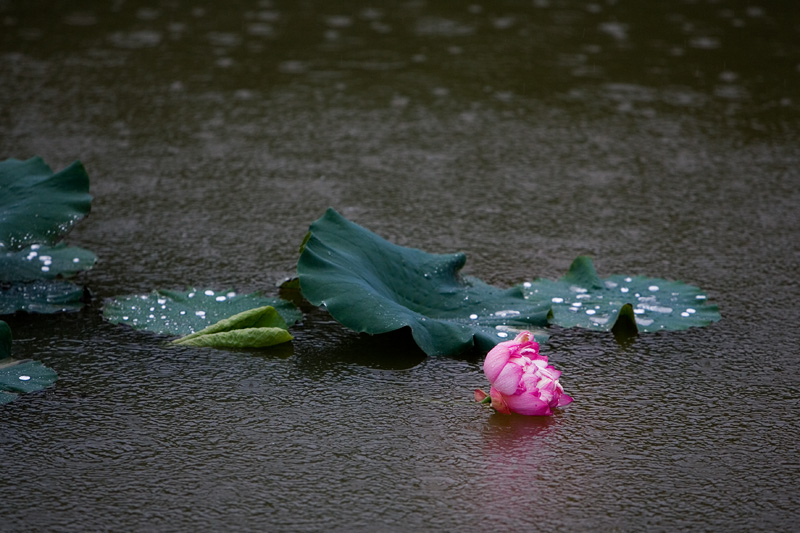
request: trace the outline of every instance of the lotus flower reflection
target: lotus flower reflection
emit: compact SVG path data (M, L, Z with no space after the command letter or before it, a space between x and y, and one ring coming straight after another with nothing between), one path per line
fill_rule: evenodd
M561 373L548 363L547 357L539 354L539 344L535 342L533 334L528 331L523 331L513 340L499 343L488 353L484 363L484 372L491 384L490 395L479 389L475 391L475 399L482 402L491 400L491 405L497 412L505 414L516 413L524 415L549 416L553 414L553 409L570 403L574 400L565 393L558 379Z

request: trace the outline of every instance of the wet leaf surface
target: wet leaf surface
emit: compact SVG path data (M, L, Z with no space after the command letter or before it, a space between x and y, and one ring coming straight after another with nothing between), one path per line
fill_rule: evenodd
M646 332L665 330L679 330L708 325L720 319L718 307L707 302L707 295L700 288L677 281L639 276L613 275L603 279L599 278L591 260L581 255L573 262L567 274L557 281L540 279L520 285L527 299L537 302L548 302L552 305L551 322L563 327L579 327L603 331L612 330L624 305L630 303L638 332Z
M27 393L45 389L54 383L58 377L56 372L37 361L28 359L22 360L17 360L10 357L11 353L12 333L6 322L0 321L0 404L8 403L16 399L20 393Z
M0 315L12 314L18 311L47 314L62 312L79 311L83 306L84 288L68 281L58 280L38 280L30 282L20 282L12 284L6 284L0 283Z
M92 269L97 259L93 252L79 247L68 247L64 242L51 247L44 245L33 244L17 252L0 253L0 282L30 281L40 279L53 279L60 276L65 277L71 277L82 271Z
M54 244L64 237L90 210L92 198L89 194L89 178L82 164L78 160L56 174L39 156L26 160L8 159L0 162L0 247L15 251L31 244Z
M459 275L467 257L462 253L441 255L396 245L343 217L333 209L328 209L325 215L312 224L299 260L297 270L303 295L314 305L324 305L336 320L353 330L373 334L385 333L408 327L419 347L429 355L453 355L467 351L476 346L485 350L510 337L518 330L544 327L550 305L526 300L519 288L504 290L489 285L476 278ZM544 340L547 335L537 330L537 340Z
M217 291L210 289L191 289L186 291L158 290L142 295L128 295L115 298L106 303L103 313L105 319L112 323L128 325L136 329L141 329L164 335L185 336L197 332L222 320L252 309L271 305L288 325L294 324L302 315L293 304L284 300L264 296L258 293L240 295L232 291Z

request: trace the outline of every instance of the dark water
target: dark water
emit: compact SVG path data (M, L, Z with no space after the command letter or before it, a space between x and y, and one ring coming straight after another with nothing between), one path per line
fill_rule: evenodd
M797 359L800 240L800 13L791 1L586 2L537 0L532 2L233 2L59 1L0 1L0 158L42 156L54 169L82 159L92 179L93 211L67 240L97 252L101 262L83 279L95 296L85 311L71 315L6 317L15 334L14 354L41 360L61 375L55 387L0 407L1 531L391 530L792 530L800 516L800 364ZM486 386L478 355L426 360L403 334L368 339L346 331L321 310L309 309L290 346L258 352L163 347L163 339L102 322L102 300L116 295L192 285L277 294L276 283L292 275L302 235L327 206L399 244L440 252L466 251L468 273L501 286L563 274L576 255L591 254L601 275L627 273L679 279L705 288L724 319L708 328L643 336L622 346L609 335L557 330L544 348L576 402L549 420L499 416L471 402L473 388Z

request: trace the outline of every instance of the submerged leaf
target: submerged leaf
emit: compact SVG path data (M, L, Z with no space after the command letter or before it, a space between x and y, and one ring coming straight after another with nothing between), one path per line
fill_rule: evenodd
M259 308L251 309L221 320L214 324L194 333L173 341L176 344L196 346L250 348L262 348L289 341L293 338L288 332L286 322L273 306L264 306Z
M56 372L37 361L29 360L16 360L10 357L12 337L10 327L4 321L0 321L0 404L8 403L16 399L19 393L26 393L41 390L53 384L58 377Z
M314 305L324 304L335 320L356 331L377 334L409 327L417 345L428 355L454 355L468 350L476 345L486 351L499 342L514 337L515 331L548 324L546 319L550 304L526 301L520 288L498 289L472 277L462 276L458 273L467 260L463 254L438 255L395 245L343 217L333 209L328 209L324 216L313 223L303 245L297 269L303 295ZM537 331L537 340L546 338L546 334Z
M59 276L70 277L84 270L92 269L97 259L94 253L88 250L76 247L68 247L63 242L52 247L35 244L16 252L0 253L0 282L30 281L40 279L53 279Z
M56 174L39 156L24 161L12 159L0 161L0 249L17 251L31 244L54 244L70 231L74 225L90 211L92 198L89 194L89 178L82 164L78 160Z
M620 320L627 321L628 325L620 325L617 329L624 328L631 332L631 317L638 331L678 330L707 325L720 319L718 307L707 303L707 295L697 287L676 281L638 276L614 275L604 279L598 277L591 259L581 256L573 262L567 274L558 281L539 279L521 285L528 300L538 302L547 302L552 305L551 322L564 327L578 327L606 331L612 330ZM632 305L630 310L624 310L625 303Z
M48 314L80 310L83 306L84 289L70 282L58 280L40 280L31 282L16 283L9 286L0 283L0 315L12 314L18 311L26 311L32 313L41 313Z
M273 306L287 324L294 324L302 315L293 304L284 300L262 296L258 293L240 295L230 291L220 291L196 289L185 291L157 290L145 295L130 295L118 297L106 303L103 313L105 319L112 323L125 324L137 329L142 329L161 334L183 336L197 332L224 319L251 309L267 306Z

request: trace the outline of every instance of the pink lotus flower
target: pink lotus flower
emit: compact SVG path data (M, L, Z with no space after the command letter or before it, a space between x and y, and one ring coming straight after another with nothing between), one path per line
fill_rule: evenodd
M499 413L509 414L513 412L525 415L553 415L553 408L565 406L574 400L564 392L558 380L561 373L548 363L547 357L539 354L539 344L533 340L534 336L528 331L522 331L514 340L499 343L487 354L484 364L484 373L491 383L490 396L480 390L475 391L476 402L491 399L491 406Z

